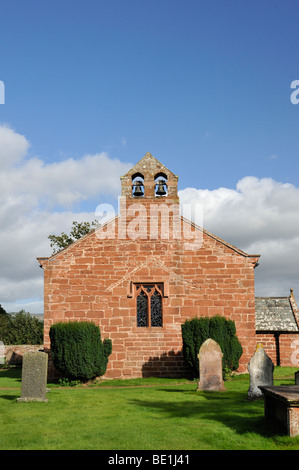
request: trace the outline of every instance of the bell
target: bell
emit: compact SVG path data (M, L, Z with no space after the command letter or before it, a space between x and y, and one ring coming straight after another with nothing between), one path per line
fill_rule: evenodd
M136 181L133 186L133 196L135 197L139 197L144 195L142 187L142 182L138 181Z
M156 193L159 197L160 196L166 195L165 187L166 185L165 181L161 180L158 180L157 184L158 188L157 188Z

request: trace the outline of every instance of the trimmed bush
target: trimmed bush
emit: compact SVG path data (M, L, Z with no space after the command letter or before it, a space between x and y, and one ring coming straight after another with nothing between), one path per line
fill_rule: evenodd
M94 323L86 322L72 322L65 323L62 322L52 325L50 329L51 351L54 364L57 369L68 379L86 381L98 376L102 376L106 371L108 362L108 358L112 351L112 344L110 339L105 339L102 343L100 329Z
M223 355L222 361L223 371L227 370L232 371L236 370L239 365L239 360L243 352L242 347L236 335L236 330L234 321L225 319L224 317L217 316L213 317L197 317L187 321L181 325L183 344L183 351L186 361L190 367L194 377L199 377L199 365L198 356L199 350L204 341L210 338L216 341L219 345L222 351Z

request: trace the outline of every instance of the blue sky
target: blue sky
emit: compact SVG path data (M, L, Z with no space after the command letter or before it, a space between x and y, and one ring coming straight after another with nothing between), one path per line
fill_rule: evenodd
M299 79L299 1L185 0L126 0L65 0L48 2L43 0L12 0L1 4L0 57L0 79L5 85L5 104L0 105L0 125L12 130L10 144L20 142L12 158L10 177L16 181L22 170L31 183L15 194L16 185L5 192L4 205L18 200L18 210L14 218L24 228L15 230L16 238L9 236L12 247L30 238L22 238L38 214L44 246L48 243L45 236L49 227L42 228L42 220L67 211L64 223L77 214L93 213L98 202L116 200L117 192L110 193L104 185L75 199L74 188L64 201L64 192L54 201L46 190L32 193L31 187L43 181L40 171L49 172L72 160L81 164L84 156L105 153L108 163L115 178L119 181L118 169L123 170L150 152L179 176L179 188L188 200L187 188L193 188L201 202L222 204L229 194L233 203L224 205L230 216L240 191L248 209L251 243L230 226L218 225L216 219L206 218L209 227L241 248L264 249L263 240L280 243L280 259L294 263L285 265L282 283L282 270L273 275L273 266L261 269L260 292L266 296L283 284L281 295L288 295L287 286L299 289L299 279L296 269L298 241L297 232L299 174L298 155L299 106L291 103L291 82ZM32 298L41 303L42 277L33 265L19 280L39 279L35 293L25 290L5 297L4 291L1 304L10 308L13 303L29 302ZM256 239L251 218L253 209L263 200L256 227L271 214L276 216ZM288 212L290 196L293 202L284 236L279 232L282 223L278 218ZM13 289L13 274L5 267L0 276ZM69 228L56 220L53 229L59 233ZM30 260L45 253L35 253L36 241L30 250ZM285 250L292 239L293 256L287 257ZM265 280L272 273L272 288ZM271 253L277 255L279 248L276 244ZM251 194L264 194L255 201ZM55 192L55 175L51 173ZM90 175L94 185L96 175ZM251 196L247 198L249 183ZM23 208L20 198L27 203Z
M298 140L299 108L290 103L290 82L299 77L299 55L298 1L193 1L162 0L148 2L140 0L78 1L15 1L4 3L1 8L1 79L6 85L6 105L1 107L0 118L28 138L32 145L31 152L51 161L70 156L74 157L107 149L112 157L133 162L148 151L158 156L180 176L180 185L213 188L222 185L234 186L236 181L245 175L269 176L298 184Z

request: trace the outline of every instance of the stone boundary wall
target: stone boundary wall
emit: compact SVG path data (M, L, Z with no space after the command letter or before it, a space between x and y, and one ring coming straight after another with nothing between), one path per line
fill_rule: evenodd
M283 367L299 367L299 334L297 333L289 334L277 332L280 334L270 333L256 333L257 342L262 343L265 350L272 360L275 366L279 365Z
M43 345L4 345L4 355L6 359L6 363L10 364L11 365L18 365L22 363L23 354L27 352L32 352L40 350L44 350Z

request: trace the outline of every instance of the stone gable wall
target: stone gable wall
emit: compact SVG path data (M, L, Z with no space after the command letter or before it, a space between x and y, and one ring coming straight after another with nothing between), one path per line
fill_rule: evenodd
M150 375L163 376L184 376L188 372L182 354L181 324L187 319L197 316L209 316L220 315L235 321L238 337L243 347L243 354L240 364L240 371L245 370L256 346L255 327L254 268L256 260L239 254L229 247L204 233L201 246L198 250L186 250L183 240L120 240L100 239L94 231L51 259L43 262L45 287L44 292L44 347L50 349L49 330L52 324L59 321L79 320L92 321L100 327L102 338L111 338L113 351L109 359L106 377L111 378L141 377ZM136 326L136 299L134 293L134 283L157 282L164 284L163 313L163 327L141 328Z
M163 376L182 376L188 373L182 354L182 343L181 326L186 320L198 316L209 316L220 315L235 321L238 337L243 347L243 355L240 362L240 371L246 371L248 362L256 349L255 318L254 269L259 256L249 256L210 234L198 228L179 216L178 178L148 152L134 167L121 177L120 215L98 230L92 232L50 259L38 258L44 269L44 347L50 349L49 330L52 324L59 321L81 320L92 321L99 325L103 338L110 338L112 342L112 353L109 359L106 377L113 378L141 377L150 375ZM163 284L163 327L137 327L136 316L136 283L147 283ZM154 186L161 175L167 181L167 197L157 197ZM137 177L143 180L144 197L136 198L132 193L134 182Z
M4 345L4 355L6 359L6 363L7 363L11 365L20 365L22 362L23 355L28 352L34 352L36 351L43 350L43 345Z

